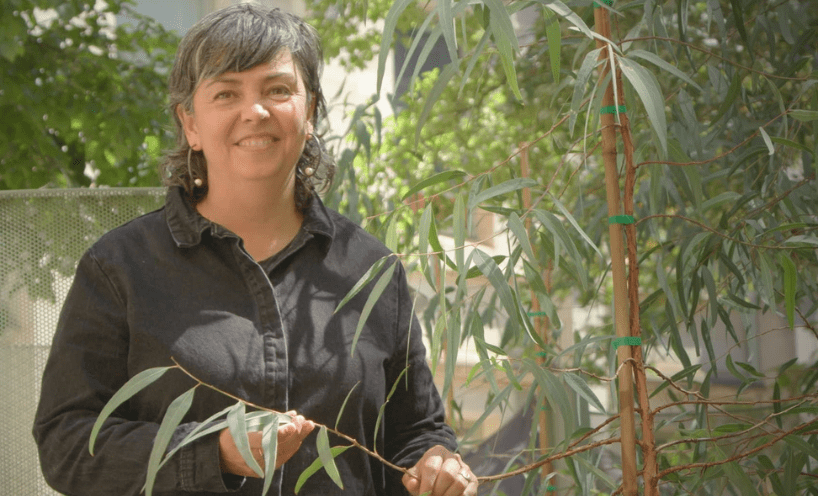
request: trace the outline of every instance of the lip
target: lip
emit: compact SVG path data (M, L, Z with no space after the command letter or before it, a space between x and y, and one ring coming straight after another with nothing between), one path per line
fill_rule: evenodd
M254 134L252 135L244 136L235 143L235 146L243 148L263 148L279 140L276 137L270 134Z

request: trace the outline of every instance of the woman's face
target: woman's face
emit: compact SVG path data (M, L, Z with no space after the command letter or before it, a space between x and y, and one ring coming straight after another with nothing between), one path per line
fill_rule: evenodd
M280 184L294 183L294 167L302 153L305 142L313 130L309 100L303 80L289 51L283 50L276 59L243 72L229 72L201 82L193 97L193 111L190 115L180 106L177 110L189 144L196 150L202 150L207 162L208 181L211 188L223 185L240 185L244 181L272 180Z

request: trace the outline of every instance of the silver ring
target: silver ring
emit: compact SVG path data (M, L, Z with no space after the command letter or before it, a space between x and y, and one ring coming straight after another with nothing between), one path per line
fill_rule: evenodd
M465 480L468 482L470 482L473 480L469 474L465 469L458 474Z

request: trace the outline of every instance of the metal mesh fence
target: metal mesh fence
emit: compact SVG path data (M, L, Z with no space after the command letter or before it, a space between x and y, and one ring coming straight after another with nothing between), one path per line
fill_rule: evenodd
M39 396L40 380L62 303L70 286L79 256L103 233L131 219L160 207L164 202L165 190L161 188L123 188L119 189L85 189L0 191L0 379L0 438L5 443L0 452L0 496L56 495L47 485L41 475L36 447L31 434L33 418Z

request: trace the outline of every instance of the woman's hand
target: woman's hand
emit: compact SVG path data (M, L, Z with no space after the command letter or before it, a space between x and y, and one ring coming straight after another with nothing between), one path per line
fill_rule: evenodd
M462 460L459 454L454 454L441 446L435 446L427 451L414 467L410 468L403 477L402 482L409 492L414 496L425 494L432 496L476 496L478 485L477 478Z
M276 469L285 463L297 452L306 436L311 433L315 426L313 422L292 411L286 413L292 417L292 422L279 428L277 434L277 442ZM219 435L219 443L220 465L222 472L248 477L260 477L245 462L238 450L228 429L224 428ZM264 459L261 444L262 433L257 431L248 433L251 450L259 465L264 469Z

